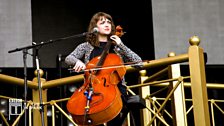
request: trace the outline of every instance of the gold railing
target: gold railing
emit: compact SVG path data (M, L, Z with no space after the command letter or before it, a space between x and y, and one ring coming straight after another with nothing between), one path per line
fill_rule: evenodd
M143 69L147 69L167 65L170 73L170 80L167 80L173 88L167 98L163 104L164 105L174 92L174 98L180 100L174 102L180 102L183 98L184 94L181 91L180 85L182 85L183 80L185 77L180 76L173 73L177 67L176 64L189 61L190 73L191 86L192 92L192 97L194 108L194 120L196 126L210 126L210 119L209 114L206 84L203 54L203 49L198 46L200 42L199 38L197 36L193 36L190 40L191 45L187 54L175 55L172 53L166 58L162 58L157 60L153 60L145 62L143 62ZM75 76L67 77L59 79L48 81L42 78L41 79L42 87L43 105L52 104L52 114L54 111L54 107L57 107L70 121L74 123L72 120L55 102L63 101L66 99L60 100L53 100L49 102L47 100L47 89L53 87L77 83L75 82L80 82L84 79L83 75L77 75ZM149 77L147 77L144 75L141 76L141 96L144 98L150 94L148 84L144 85L146 81L156 78L160 74L164 72L165 70L156 75ZM32 80L27 82L28 87L32 89L33 98L32 99L32 103L40 103L39 98L39 94L37 81L37 77ZM23 86L24 84L24 80L18 78L0 74L0 81L4 82L18 85ZM144 125L150 125L156 117L161 119L158 115L162 108L159 108L156 112L151 111L154 115L152 118L149 113L145 111L142 115L144 119ZM185 107L181 107L176 104L175 103L174 108L176 113L180 114L179 117L184 120L180 123L186 125L186 116L182 113L184 113ZM35 118L35 123L32 124L35 126L41 126L41 118L39 110L32 110L32 115L34 121ZM127 68L127 72L132 72L139 70L129 66ZM46 110L44 112L44 122L46 126L47 126ZM29 112L29 122L31 126L31 109ZM163 82L155 81L150 84L158 84ZM52 117L53 125L55 125L54 122L55 120L53 115ZM150 104L147 102L147 108L150 108ZM181 97L175 95L176 91ZM1 117L5 120L4 116L1 113ZM43 76L43 70L40 75ZM178 109L182 109L180 113ZM44 107L45 110L47 109L45 105ZM130 90L131 86L128 87ZM38 74L35 72L36 76ZM175 119L178 117L176 115ZM182 105L184 105L182 101Z
M180 73L180 66L181 65L177 64L182 62L175 62L176 63L167 64L168 67L149 77L145 76L147 72L142 72L140 79L141 83L133 86L129 86L129 92L133 93L130 88L136 87L140 87L140 94L142 98L145 98L147 108L143 110L141 115L143 115L141 118L142 125L147 126L151 125L155 118L159 118L165 125L168 125L164 120L162 121L162 116L159 116L161 111L168 100L171 99L172 112L173 118L172 124L179 126L187 126L186 108L185 101L184 87L183 82L179 81L172 80L172 78L183 78ZM210 126L210 119L208 103L207 89L206 85L205 72L204 53L202 48L198 47L200 41L197 36L193 36L189 41L191 45L188 51L187 60L189 63L190 75L189 77L191 81L191 86L192 98L194 109L193 108L194 114L194 125L199 126L203 125L204 126ZM154 81L149 84L145 82L152 80L157 80L156 78L165 73L166 72L171 80L166 80L169 84L170 91L163 104L156 112L152 118L152 110L148 111L152 104L152 102L146 99L150 93L150 86L158 84L164 83L164 81ZM168 58L176 59L175 53L170 53ZM184 63L186 62L186 58L182 58Z
M156 115L156 110L157 111L158 111L158 107L165 109L162 111L164 111L164 112L167 116L168 117L172 120L173 120L173 117L171 112L168 111L171 111L166 109L167 108L163 108L162 103L161 105L160 101L164 101L168 98L154 97L148 97L147 100L148 98L153 106L153 109L149 108L146 109L158 117L156 118L164 124L164 125L169 126L169 125L165 119L158 115ZM224 100L210 99L208 99L208 102L210 106L210 110L211 116L212 126L214 126L218 124L219 126L218 122L215 122L215 119L219 118L221 120L219 116L215 115L216 114L217 114L219 111L221 116L222 115L224 114L224 109L222 107L224 106L222 106L224 102ZM191 105L191 107L190 105L186 111L186 115L188 116L188 115L193 109L193 105ZM221 86L221 84L217 84L219 85L220 85L220 87L222 88L219 88L219 86L213 86L215 87L211 86L209 87L212 88L213 90L213 88L221 89L223 88L223 86ZM185 99L185 101L186 103L191 102L188 104L192 103L192 99ZM157 120L156 119L152 120L154 121L154 126L155 126L159 125ZM215 109L219 110L215 113L214 110ZM167 84L163 84L163 86L168 86ZM213 85L211 84L206 84L209 85ZM160 86L162 86L161 84ZM223 121L222 122L223 124Z
M132 95L136 95L132 90L131 92L131 88L135 88L139 87L150 86L156 85L162 83L170 82L175 81L177 81L175 85L171 91L170 91L162 104L160 108L155 111L154 110L150 108L150 104L148 103L152 103L154 103L150 100L154 98L151 98L151 96L149 96L149 93L145 98L145 100L148 101L147 105L146 106L146 110L147 110L153 114L155 116L151 117L150 116L146 118L146 119L142 121L142 125L146 126L144 125L150 126L152 124L156 117L161 121L164 125L169 126L169 125L163 118L160 113L166 104L173 94L176 89L177 89L180 83L181 85L184 79L188 79L190 77L178 77L180 78L176 78L159 81L156 81L149 83L140 84L131 86L128 86L128 90ZM145 113L143 109L143 115L148 115L150 114L146 112ZM153 106L152 108L156 109L156 106L153 104L152 104Z

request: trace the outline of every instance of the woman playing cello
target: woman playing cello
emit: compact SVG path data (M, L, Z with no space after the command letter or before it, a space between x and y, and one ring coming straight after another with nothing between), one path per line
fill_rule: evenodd
M75 72L79 72L86 69L87 68L87 64L94 58L101 55L104 50L104 48L108 42L112 41L112 44L108 51L111 53L118 55L122 60L124 63L127 62L132 62L141 63L142 59L134 52L131 49L124 45L119 36L114 33L116 33L116 29L113 21L111 16L108 14L103 12L99 12L95 14L94 14L90 21L88 29L88 33L86 38L86 42L82 43L76 47L74 51L69 54L66 58L65 61L68 65L72 65ZM121 126L128 112L128 108L126 106L127 95L124 76L119 83L118 82L117 86L121 94L122 103L123 103L122 109L118 115L108 122L107 121L107 126ZM112 60L114 59L109 59Z

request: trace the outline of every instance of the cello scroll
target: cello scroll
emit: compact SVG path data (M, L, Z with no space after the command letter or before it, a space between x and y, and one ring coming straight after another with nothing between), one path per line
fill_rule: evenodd
M116 25L116 30L115 34L119 37L123 36L125 32L124 32L122 27L119 25L117 27Z

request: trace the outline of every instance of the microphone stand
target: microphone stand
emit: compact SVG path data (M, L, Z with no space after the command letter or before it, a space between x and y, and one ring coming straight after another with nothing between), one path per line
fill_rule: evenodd
M12 53L14 52L21 51L22 49L23 53L24 70L24 106L25 124L24 126L27 126L27 113L26 111L27 107L26 109L27 101L27 63L26 63L28 51L30 49L40 47L44 45L45 45L55 42L68 39L73 38L77 38L85 36L90 33L86 32L85 32L83 33L74 35L66 37L53 40L50 40L46 42L42 42L38 44L37 45L34 41L33 43L35 43L35 44L19 48L13 49L14 50L9 50L8 53ZM44 117L43 119L44 115L43 110L42 95L40 81L39 64L39 60L37 54L37 52L35 58L36 58L36 62L38 78L38 86L40 98L40 109L42 121L42 126L44 126ZM38 52L38 50L35 51Z
M41 87L42 87L40 78L40 74L39 61L38 54L38 50L36 47L36 52L35 56L36 60L36 67L37 73L38 83L39 95L39 99L40 103L38 104L40 104L40 108L41 118L42 126L44 126L45 122L44 124L44 111L42 97L42 92Z
M25 123L24 121L25 125L26 126L27 126L27 106L26 108L27 102L27 65L26 61L28 52L27 49L23 49L23 55L24 69L24 106L25 110L24 108Z

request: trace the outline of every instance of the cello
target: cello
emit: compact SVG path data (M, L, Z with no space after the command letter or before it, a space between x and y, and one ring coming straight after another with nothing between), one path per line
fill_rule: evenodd
M87 63L84 75L84 83L81 87L76 90L70 98L67 103L67 109L72 116L72 120L79 125L96 125L105 123L111 120L117 116L120 112L122 108L123 104L122 103L121 94L117 86L117 85L122 79L126 73L126 69L121 58L117 55L112 53L108 53L109 50L112 44L112 41L108 41L101 55L94 58ZM114 67L106 69L98 70L96 69L100 67L114 66L115 65L123 65L123 67ZM120 26L115 28L121 30L115 34L120 37L122 30Z

